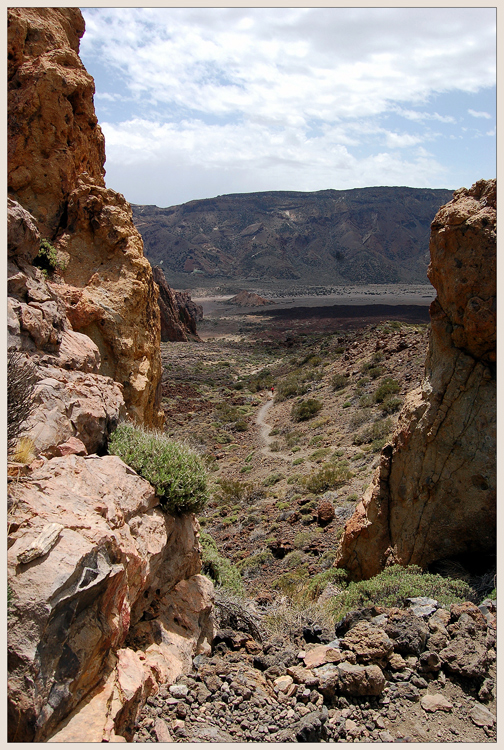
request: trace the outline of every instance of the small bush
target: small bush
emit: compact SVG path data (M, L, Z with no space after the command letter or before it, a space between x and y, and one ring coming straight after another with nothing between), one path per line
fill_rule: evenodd
M203 461L197 453L185 445L171 440L161 433L146 430L128 423L121 423L112 435L109 444L109 452L118 456L141 476L151 483L160 499L161 505L167 512L174 514L190 512L199 513L207 503L209 493L206 473Z
M284 435L286 443L289 448L296 446L299 442L301 438L302 434L299 430L292 430L287 432Z
M319 400L313 399L308 399L306 400L302 400L293 406L291 412L291 419L295 422L305 421L312 418L314 416L322 409L322 404Z
M374 394L374 400L377 404L383 402L386 396L398 392L400 389L400 385L394 378L390 377L384 377Z
M303 479L303 484L311 493L320 494L329 490L333 490L345 484L353 475L349 469L345 461L334 465L325 465L319 470L309 475Z
M66 264L58 258L58 254L56 249L48 240L42 239L40 243L40 249L32 264L41 270L45 276L50 276L56 271L61 271L65 270Z
M331 380L331 385L334 391L340 390L346 387L349 383L349 377L345 375L337 373Z
M281 473L277 472L270 475L263 480L262 484L266 487L272 486L276 484L280 481L284 479L286 477Z
M368 371L369 376L373 379L375 379L379 377L384 373L385 369L383 366L372 366Z
M7 359L7 416L8 438L8 451L11 452L15 447L24 425L28 419L34 407L33 395L37 378L35 369L32 363L19 352L9 352Z
M384 414L392 414L396 412L401 408L402 404L402 399L390 394L386 396L381 405L381 409Z
M393 565L369 580L350 583L345 590L331 601L331 612L337 620L341 619L344 615L353 610L373 606L396 607L402 608L407 607L407 598L426 596L436 599L442 607L449 608L451 604L473 599L474 593L468 584L462 581L445 578L436 574L424 574L418 566L403 567L399 565Z
M202 549L202 573L210 578L215 584L238 594L244 594L244 589L242 580L238 569L227 559L220 555L216 543L212 537L205 532L200 532L200 541Z

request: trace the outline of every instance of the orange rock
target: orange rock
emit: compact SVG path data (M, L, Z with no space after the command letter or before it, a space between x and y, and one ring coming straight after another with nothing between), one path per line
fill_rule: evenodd
M347 569L353 579L369 578L382 570L386 564L418 565L424 568L435 560L462 553L476 554L495 549L496 507L496 391L495 368L496 316L496 180L481 181L471 188L457 190L452 201L440 209L432 224L430 278L439 295L431 306L431 333L422 388L410 393L405 401L391 445L385 447L372 483L346 526L336 564Z
M9 148L8 152L9 194L31 213L42 236L52 243L66 263L63 279L72 290L66 291L68 317L74 329L89 336L98 347L101 357L101 373L123 385L125 403L131 418L148 425L162 426L159 386L161 375L158 293L149 264L143 254L143 242L133 224L131 208L122 195L105 188L104 173L105 152L103 135L98 125L93 103L94 83L78 56L79 40L84 32L84 20L77 8L10 8L9 13ZM57 331L53 335L43 312L32 304L21 312L23 325L36 340L38 348L58 345Z

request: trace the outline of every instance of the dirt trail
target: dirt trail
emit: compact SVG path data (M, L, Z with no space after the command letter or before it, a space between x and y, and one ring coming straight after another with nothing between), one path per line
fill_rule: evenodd
M268 399L260 408L256 417L256 423L260 428L260 436L266 445L261 448L262 453L270 454L269 446L273 441L270 435L271 425L265 422L265 416L269 410L273 405L273 397L268 394Z
M256 416L256 423L260 428L260 438L265 444L260 450L264 455L289 461L291 460L291 456L284 453L275 451L273 454L271 451L270 446L274 439L270 435L271 425L265 422L265 416L270 409L274 404L274 400L272 395L268 393L268 399L260 408Z

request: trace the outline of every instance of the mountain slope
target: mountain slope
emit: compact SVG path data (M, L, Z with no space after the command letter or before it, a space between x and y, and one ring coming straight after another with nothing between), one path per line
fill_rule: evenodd
M144 241L146 255L153 264L162 264L167 273L186 273L201 277L241 279L290 279L308 283L389 283L396 282L427 283L428 247L431 222L438 209L452 197L452 191L396 187L374 187L340 191L326 190L310 193L286 191L227 195L166 208L133 205L134 221Z

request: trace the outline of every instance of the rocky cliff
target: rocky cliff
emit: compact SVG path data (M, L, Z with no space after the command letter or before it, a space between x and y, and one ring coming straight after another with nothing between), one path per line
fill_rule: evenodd
M306 283L376 283L404 282L426 283L430 223L439 207L451 198L451 191L392 187L379 187L339 191L325 190L311 193L295 192L270 192L219 196L208 200L197 200L175 207L133 206L134 221L144 240L146 255L152 263L160 263L173 274L192 274L200 283L203 278L256 279L291 279Z
M31 414L21 425L24 446L8 464L8 741L105 742L131 740L136 716L147 697L191 667L193 654L209 652L213 634L211 582L200 574L199 524L191 513L175 517L162 511L153 488L117 457L104 455L111 431L127 415L148 425L159 425L160 333L158 291L124 198L103 186L103 141L92 107L93 84L76 55L84 27L77 9L9 9L9 181L8 220L8 345L18 377L33 371L35 382L30 398ZM67 269L61 273L44 273L36 265L42 239L50 240Z
M430 309L432 329L422 388L410 394L402 411L393 441L385 447L374 480L346 526L337 564L346 568L355 579L372 577L389 563L416 564L425 567L434 561L461 554L476 556L495 549L496 536L496 182L481 180L469 189L456 190L452 200L437 213L432 224L428 275L438 294Z
M104 187L104 138L98 125L93 103L94 83L78 57L79 40L84 32L84 23L79 10L74 8L10 8L8 12L8 109L9 113L8 166L8 195L30 212L42 237L54 245L64 266L56 293L64 301L71 328L90 337L100 352L100 373L122 384L127 412L134 418L147 424L159 426L162 422L159 385L161 374L159 347L160 326L157 294L150 266L143 253L142 239L133 225L130 206L121 195Z
M178 341L199 340L197 333L197 321L203 318L203 308L193 302L188 292L178 292L171 289L168 284L161 268L157 265L153 270L153 277L159 288L159 296L158 301L161 319L161 341Z

